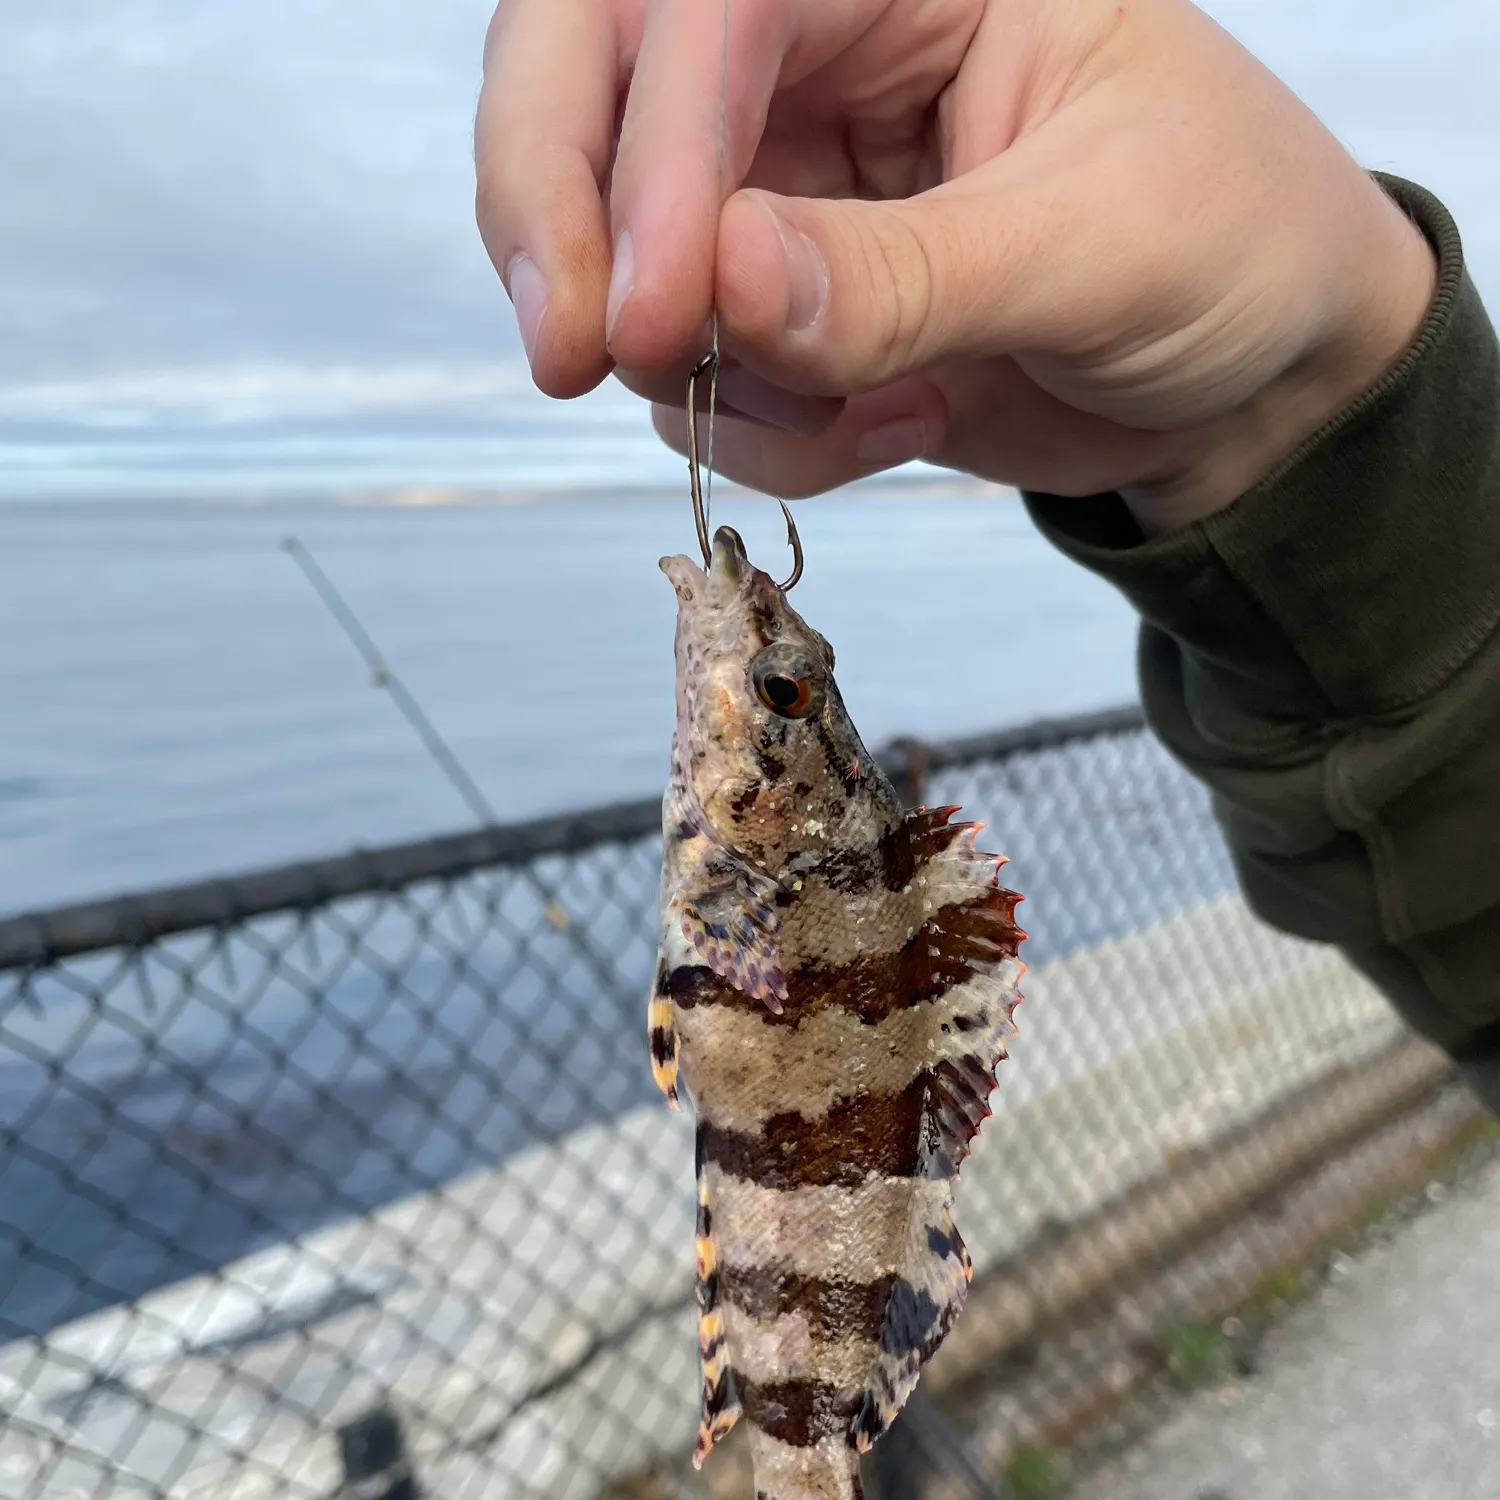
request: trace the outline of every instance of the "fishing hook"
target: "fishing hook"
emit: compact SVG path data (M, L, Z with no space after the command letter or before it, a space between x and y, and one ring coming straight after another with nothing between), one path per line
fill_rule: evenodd
M698 383L705 374L710 375L710 424L712 419L718 367L717 350L710 352L692 368L687 379L686 404L690 491L696 533L705 568L711 567L712 552L709 534L709 517L701 480L698 441L696 396ZM786 593L801 579L804 568L804 553L792 514L784 500L777 500L787 524L787 539L793 554L792 574L778 587Z
M708 516L703 496L698 449L696 394L698 382L705 373L711 373L711 404L716 387L718 354L715 348L690 370L687 380L686 406L690 491L696 531L705 569L710 568L712 559L708 527Z
M793 588L802 576L804 564L804 556L801 542L790 510L785 501L778 500L787 525L788 543L793 553L793 570L787 580L779 586L783 594Z

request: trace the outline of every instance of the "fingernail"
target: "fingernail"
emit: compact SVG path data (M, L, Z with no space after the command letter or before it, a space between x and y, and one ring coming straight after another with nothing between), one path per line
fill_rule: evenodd
M606 307L606 344L613 336L615 326L624 305L633 291L635 270L633 243L629 230L621 232L615 244L613 266Z
M805 235L786 223L768 207L782 242L787 263L790 295L787 323L788 332L801 332L813 326L824 312L828 298L829 278L827 265L818 247Z
M512 302L528 363L533 360L540 324L545 310L547 291L545 279L530 257L523 253L514 257L509 265L506 278L507 289Z
M861 463L872 466L892 466L922 457L927 452L927 436L925 423L917 418L900 418L882 424L861 435L856 441L856 456Z

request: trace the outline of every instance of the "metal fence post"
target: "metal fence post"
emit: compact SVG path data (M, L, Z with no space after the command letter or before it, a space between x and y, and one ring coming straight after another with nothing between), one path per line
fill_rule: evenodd
M382 1405L341 1426L338 1435L343 1474L339 1500L420 1500L420 1495L405 1447L404 1436L398 1416L389 1405Z

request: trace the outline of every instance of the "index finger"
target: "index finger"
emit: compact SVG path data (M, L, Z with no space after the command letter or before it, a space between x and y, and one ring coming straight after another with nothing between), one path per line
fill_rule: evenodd
M548 394L561 397L580 395L603 379L611 367L604 336L604 315L612 255L601 189L608 178L621 65L619 29L612 0L502 0L486 39L484 79L475 123L476 215L483 242L513 301L536 382Z
M615 283L611 290L609 348L620 365L642 371L660 371L704 352L696 346L712 309L719 210L743 179L755 155L784 60L793 44L796 17L790 0L651 0L622 125L611 189L611 213L615 244Z

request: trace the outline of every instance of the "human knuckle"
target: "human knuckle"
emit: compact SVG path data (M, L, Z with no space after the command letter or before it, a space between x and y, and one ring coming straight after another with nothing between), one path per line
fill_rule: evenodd
M912 367L926 346L933 316L935 287L935 266L924 238L904 216L891 210L875 214L866 240L864 273L873 334L873 374L880 377Z

